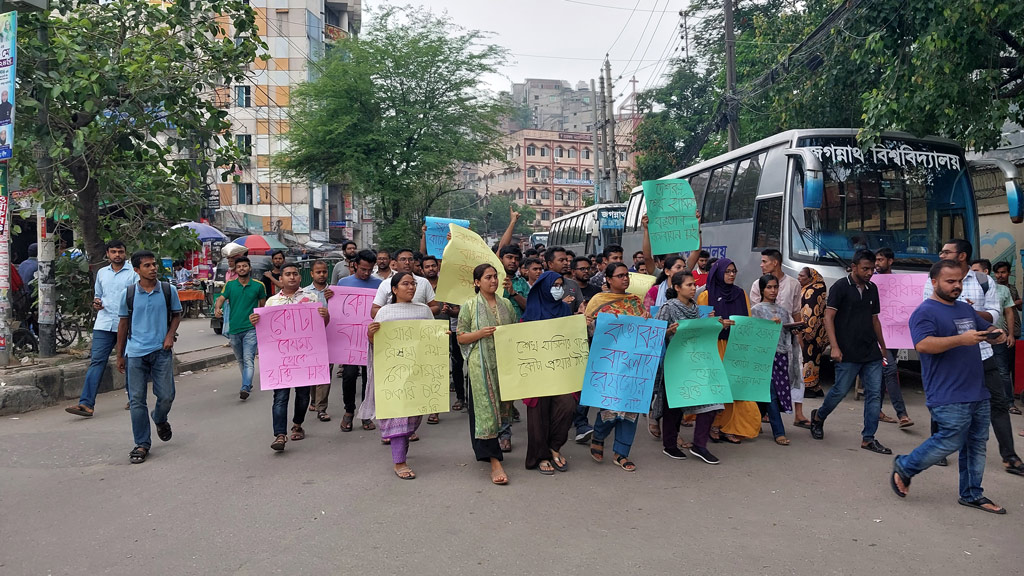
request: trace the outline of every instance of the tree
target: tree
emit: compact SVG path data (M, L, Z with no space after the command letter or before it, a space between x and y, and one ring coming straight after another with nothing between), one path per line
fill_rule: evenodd
M471 229L483 235L504 233L510 220L510 208L521 214L514 232L520 234L529 234L533 231L528 224L536 218L536 212L532 207L515 204L508 195L478 196L473 190L465 189L452 192L436 203L432 215L469 220Z
M402 9L384 6L361 37L342 40L337 49L317 65L319 77L293 91L290 132L285 136L289 147L277 156L274 163L283 177L325 182L350 181L356 193L367 197L374 207L379 242L385 249L416 245L423 216L430 213L437 201L459 189L459 166L505 158L500 143L500 120L508 109L497 97L479 91L480 77L494 72L506 53L500 48L487 43L479 31L467 31L419 7Z
M50 214L74 214L73 225L84 242L84 249L93 265L103 260L105 240L119 237L134 248L149 248L161 254L178 255L196 244L194 235L183 229L169 231L170 225L198 216L214 166L227 166L236 158L227 113L213 102L214 87L245 80L246 67L264 46L255 33L255 13L244 0L194 0L190 2L158 3L121 0L99 3L51 0L52 10L20 17L17 110L19 127L14 163L25 185L45 187L52 174L52 188L41 195L44 207ZM41 42L37 33L42 25L48 29L48 42ZM36 121L43 108L49 113L45 126ZM37 166L37 156L52 159Z

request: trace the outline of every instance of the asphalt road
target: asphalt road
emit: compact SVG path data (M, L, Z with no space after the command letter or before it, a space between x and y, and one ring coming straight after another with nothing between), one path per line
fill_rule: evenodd
M512 483L503 487L490 485L487 465L473 461L466 413L442 415L441 425L420 427L422 441L412 444L409 461L419 475L415 481L400 481L391 472L390 449L381 445L376 431L340 433L340 384L336 384L331 423L307 420L307 438L278 453L272 452L271 393L258 391L244 404L237 398L239 375L232 365L178 378L177 397L170 418L175 436L166 445L155 438L152 456L142 465L128 464L132 440L123 392L100 395L94 419L81 420L56 407L0 420L0 574L177 574L549 574L590 576L608 574L950 574L1015 575L1024 559L1024 480L1002 472L994 440L990 441L985 493L1010 511L1002 517L964 508L956 503L957 467L932 469L915 478L909 498L897 499L886 482L892 458L859 450L861 404L850 398L828 419L825 441L813 441L806 430L788 429L793 445L781 448L766 437L737 446L711 445L722 464L669 460L645 431L639 432L631 456L639 468L634 474L591 460L585 446L568 445L569 472L548 477L524 469L526 422L514 425L514 450L505 460ZM907 394L917 426L902 431L883 423L877 438L900 453L909 451L927 435L927 416L920 391ZM1013 416L1015 428L1024 427L1024 419Z

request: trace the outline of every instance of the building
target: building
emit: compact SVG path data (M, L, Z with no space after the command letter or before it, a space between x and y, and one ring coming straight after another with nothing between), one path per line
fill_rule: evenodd
M314 79L317 72L316 64L338 41L358 33L361 23L361 0L249 0L255 12L258 33L268 47L268 58L251 63L248 81L243 84L219 87L215 97L232 119L232 132L239 147L251 154L235 174L237 181L228 183L216 182L217 191L208 200L208 213L219 228L233 234L275 234L294 243L319 243L354 238L362 244L370 244L361 240L367 231L363 225L365 215L344 185L282 180L275 176L271 157L284 146L283 136L291 129L289 106L291 90L300 83Z
M566 81L546 79L527 79L522 83L513 83L511 93L514 104L530 111L530 120L529 126L513 126L511 131L528 128L566 132L590 132L593 122L593 107L595 103L595 96L590 90L589 83L582 81L578 82L575 89Z

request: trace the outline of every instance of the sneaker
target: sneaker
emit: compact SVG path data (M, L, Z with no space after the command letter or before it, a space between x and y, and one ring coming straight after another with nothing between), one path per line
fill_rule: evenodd
M245 400L249 397L250 393L248 390L241 389L239 393L239 397L241 400Z
M819 440L823 439L824 434L823 429L823 421L817 420L817 409L811 410L811 424L810 431L812 438Z
M701 459L707 463L713 465L717 464L721 461L705 448L701 448L694 446L689 449L689 451L691 454Z
M576 434L575 439L576 443L581 444L587 444L590 440L593 434L593 430L591 429L580 433Z
M681 451L678 447L672 446L673 447L664 448L662 453L673 459L679 460L683 460L687 459L686 454Z
M169 422L165 422L156 424L157 435L160 440L165 442L170 440L172 437L172 431Z

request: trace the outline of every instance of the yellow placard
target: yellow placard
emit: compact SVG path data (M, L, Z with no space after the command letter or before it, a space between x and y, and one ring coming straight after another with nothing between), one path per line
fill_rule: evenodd
M649 290L653 287L656 281L656 277L650 275L633 272L629 272L630 284L626 291L628 293L637 295L642 298L644 298Z
M589 350L585 316L574 315L569 317L499 326L494 334L500 395L502 402L524 398L545 397L581 391L587 363Z
M448 412L450 367L449 362L449 322L441 320L382 321L380 330L374 335L373 347L374 389L376 417L384 419L406 417L443 412Z
M451 238L443 253L435 299L439 302L448 302L460 305L474 296L473 270L480 264L489 263L496 268L499 278L499 294L506 276L503 265L499 259L478 234L455 224L450 224Z

